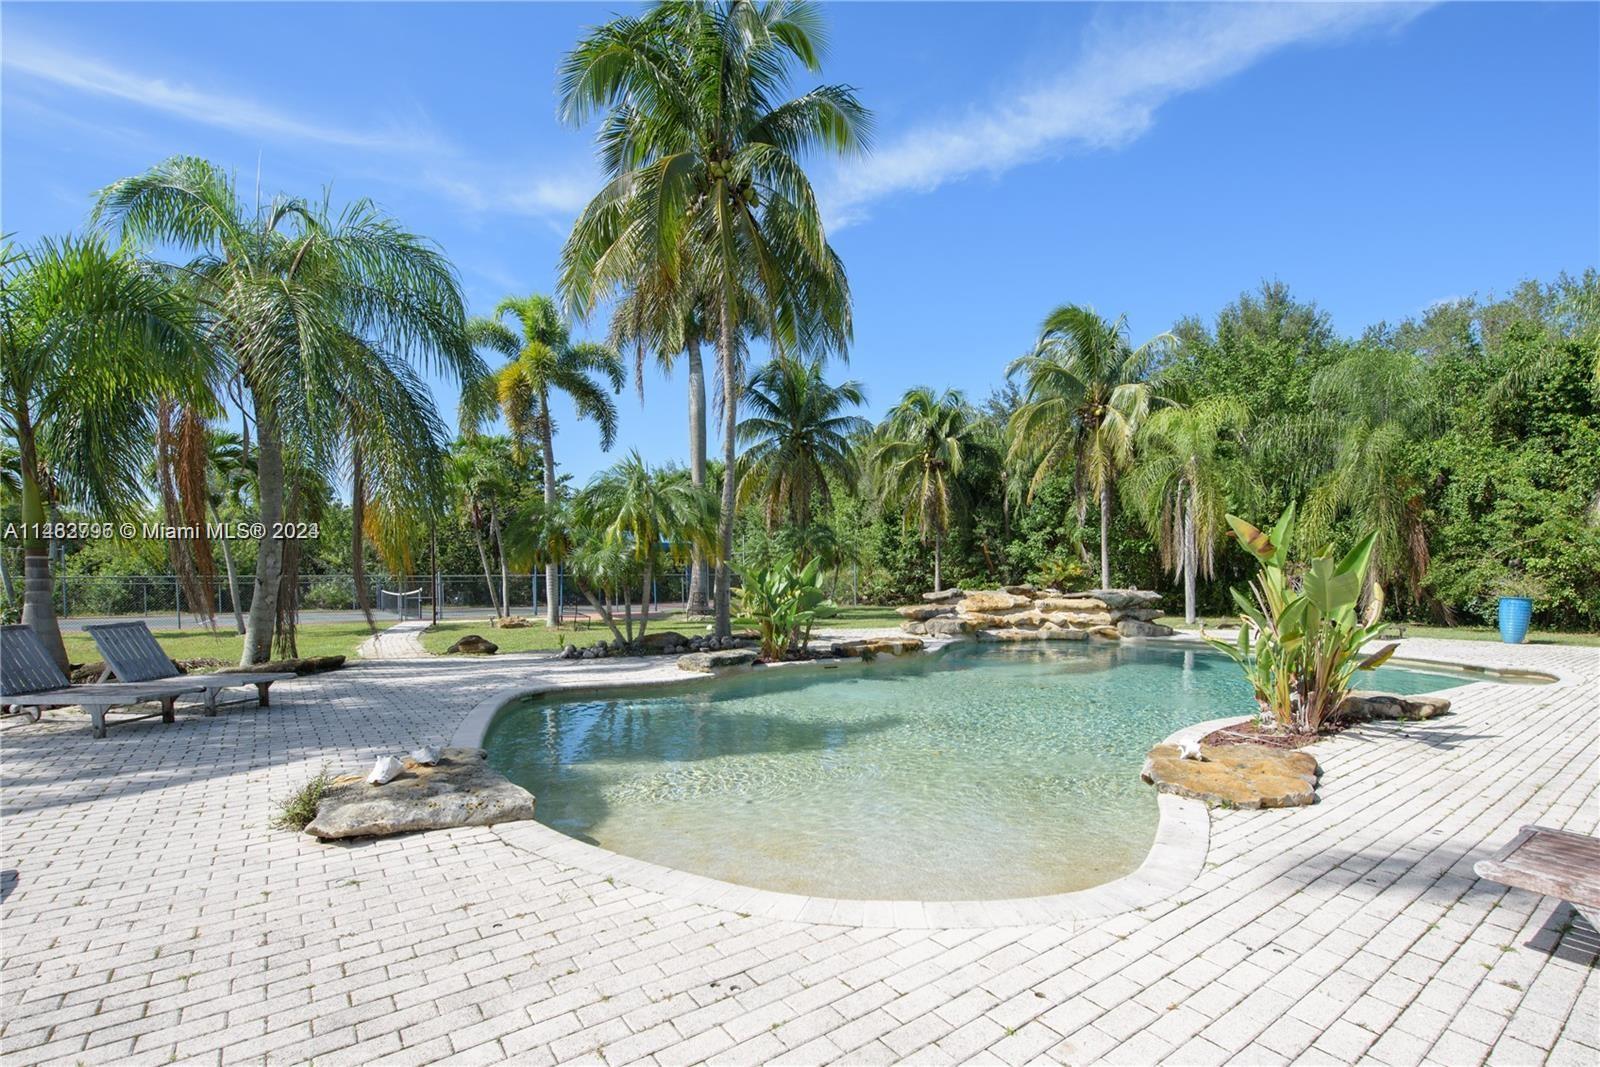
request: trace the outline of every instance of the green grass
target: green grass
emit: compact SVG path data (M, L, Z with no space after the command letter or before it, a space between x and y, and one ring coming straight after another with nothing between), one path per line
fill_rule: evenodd
M1447 627L1407 623L1402 630L1405 637L1428 638L1491 642L1498 643L1501 639L1497 628L1488 626L1469 626ZM1573 632L1544 632L1530 631L1526 643L1536 645L1554 645L1600 647L1600 634ZM1200 622L1209 629L1236 626L1238 621L1237 616L1219 617L1202 616ZM1157 621L1181 630L1197 630L1199 626L1190 626L1179 616L1165 616ZM1400 624L1392 624L1385 633L1401 634Z
M230 665L238 663L243 649L243 638L232 630L232 626L220 626L215 634L201 628L153 630L156 638L172 659L179 660L209 658L221 660ZM371 634L364 622L346 623L317 623L303 624L297 628L297 647L302 657L342 654L354 659L357 646ZM72 663L98 662L101 657L91 637L80 631L62 631L68 655ZM379 622L380 630L387 624Z
M570 642L582 647L613 638L609 630L598 617L584 626L565 625L553 631L537 621L527 627L503 630L495 629L486 614L477 618L445 621L421 635L421 643L430 653L441 654L463 636L476 633L494 642L502 653L558 650ZM838 615L818 624L813 631L819 633L831 629L860 629L897 628L902 621L892 607L874 606L841 607ZM691 636L709 632L709 620L689 620L680 613L652 620L647 631L672 630ZM754 627L749 618L735 617L733 625L738 629Z

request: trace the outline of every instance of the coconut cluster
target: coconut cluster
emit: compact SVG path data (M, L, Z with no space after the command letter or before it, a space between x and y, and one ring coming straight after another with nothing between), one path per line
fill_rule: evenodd
M905 632L938 636L972 635L987 640L1086 640L1092 636L1107 638L1170 636L1174 630L1153 620L1161 616L1159 593L1133 589L1099 589L1077 592L1015 584L1000 589L972 591L950 590L924 594L922 603L898 608Z

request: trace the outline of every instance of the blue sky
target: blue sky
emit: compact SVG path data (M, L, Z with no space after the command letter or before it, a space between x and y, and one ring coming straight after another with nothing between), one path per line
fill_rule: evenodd
M851 83L877 115L876 151L865 161L811 167L855 291L856 340L847 374L865 381L874 417L912 384L961 387L981 400L1056 303L1081 302L1128 315L1137 340L1190 313L1206 316L1265 278L1280 278L1328 310L1341 331L1416 314L1435 301L1595 266L1600 256L1600 12L1597 4L1313 5L850 4L827 6L832 45L820 80ZM474 311L486 314L502 294L552 290L561 236L596 182L590 131L567 128L555 119L554 68L580 32L626 5L534 4L6 4L0 14L0 227L23 241L81 226L94 189L177 152L204 155L271 191L313 194L330 183L335 201L365 195L442 245L458 266ZM617 451L637 446L652 461L684 455L683 383L649 373L643 409L629 384ZM562 417L557 457L580 480L608 462L591 427ZM441 408L453 414L454 389L438 384Z

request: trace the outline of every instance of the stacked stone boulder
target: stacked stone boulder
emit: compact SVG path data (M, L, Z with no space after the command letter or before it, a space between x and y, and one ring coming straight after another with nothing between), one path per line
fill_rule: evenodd
M978 639L1002 641L1085 640L1092 636L1110 639L1169 636L1175 631L1154 621L1160 614L1160 595L1150 591L1097 589L1081 592L1064 592L1054 588L1039 589L1029 585L1012 585L1002 589L971 591L954 590L924 594L924 603L896 609L905 621L901 628L909 633L937 636L975 635Z

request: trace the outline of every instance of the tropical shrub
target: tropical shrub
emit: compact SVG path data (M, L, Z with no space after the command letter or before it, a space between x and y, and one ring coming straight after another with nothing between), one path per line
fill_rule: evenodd
M769 659L781 658L784 652L799 649L809 637L811 626L817 619L829 617L836 613L836 607L827 598L821 586L821 561L819 557L802 567L787 563L751 569L744 574L741 590L741 612L756 623L760 636L762 656Z
M1325 547L1302 572L1291 568L1287 551L1293 537L1294 507L1290 507L1268 533L1229 513L1226 518L1241 545L1260 563L1258 574L1246 591L1235 588L1231 593L1242 614L1237 639L1228 641L1204 635L1208 642L1241 664L1263 714L1270 715L1280 728L1299 734L1317 733L1333 722L1355 671L1374 669L1390 658L1397 646L1392 643L1363 659L1361 648L1380 632L1383 603L1381 586L1370 585L1365 612L1357 612L1377 536L1370 532L1338 562Z

